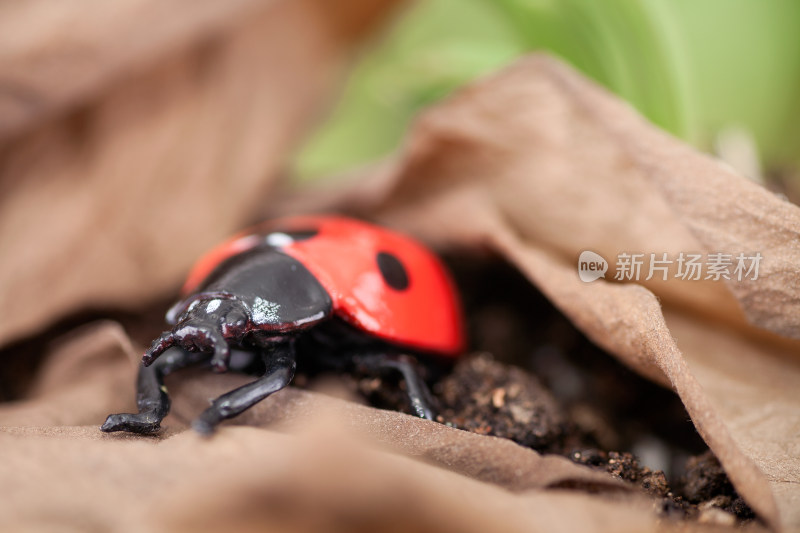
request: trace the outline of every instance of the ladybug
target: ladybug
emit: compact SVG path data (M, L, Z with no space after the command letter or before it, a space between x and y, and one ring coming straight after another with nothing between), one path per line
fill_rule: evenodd
M297 216L270 221L236 236L210 251L196 263L183 286L181 298L165 315L171 329L162 333L144 354L137 381L137 413L111 414L100 428L104 431L157 432L171 405L163 377L177 369L204 363L216 371L258 369L261 377L218 398L191 425L202 434L210 434L221 421L234 417L285 386L293 380L298 360L319 369L373 373L394 373L404 381L412 412L421 418L434 419L428 389L415 364L418 355L430 361L449 362L460 356L464 347L464 331L458 298L450 278L442 263L424 246L404 235L358 220L337 216Z

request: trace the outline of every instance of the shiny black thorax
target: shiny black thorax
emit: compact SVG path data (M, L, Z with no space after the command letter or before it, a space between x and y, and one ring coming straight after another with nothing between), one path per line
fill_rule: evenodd
M299 330L330 317L332 310L332 301L327 292L302 263L275 248L262 246L234 256L222 262L199 288L198 294L229 294L247 306L253 324L267 331L285 332Z

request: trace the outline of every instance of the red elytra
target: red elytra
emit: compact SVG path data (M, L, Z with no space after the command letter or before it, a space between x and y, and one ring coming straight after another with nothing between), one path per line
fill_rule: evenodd
M312 230L316 232L310 239L290 240L277 246L283 252L303 264L328 292L333 304L333 314L370 335L403 346L454 358L462 353L465 345L463 324L458 298L449 275L438 258L425 247L405 235L361 221L337 216L298 216L273 220L237 235L213 249L198 261L191 271L183 288L184 296L196 290L218 265L228 258L262 244L265 236L273 233ZM407 277L407 287L400 289L389 286L379 267L377 257L380 253L389 254L399 261Z

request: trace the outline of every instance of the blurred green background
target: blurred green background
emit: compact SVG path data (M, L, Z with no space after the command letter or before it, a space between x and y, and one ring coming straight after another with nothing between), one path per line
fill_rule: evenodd
M800 159L800 0L419 0L403 12L384 36L361 56L333 112L295 158L294 169L300 180L339 172L381 158L396 149L411 119L418 111L476 77L499 68L531 50L545 50L556 54L628 101L654 123L708 152L721 132L735 127L752 138L763 167L769 173L795 174Z

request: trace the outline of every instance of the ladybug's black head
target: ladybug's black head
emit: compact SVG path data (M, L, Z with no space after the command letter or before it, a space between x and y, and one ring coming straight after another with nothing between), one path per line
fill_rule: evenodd
M211 330L220 332L227 342L233 344L240 344L250 328L250 314L245 303L235 298L226 295L216 294L201 294L199 298L195 298L185 310L177 319L177 326L192 327Z
M216 371L224 371L227 367L230 356L230 345L242 345L245 338L252 330L249 309L246 303L230 293L201 292L177 303L167 314L168 323L175 325L171 331L166 331L152 344L143 357L143 361L146 367L171 346L177 345L190 352L212 352L211 365Z

